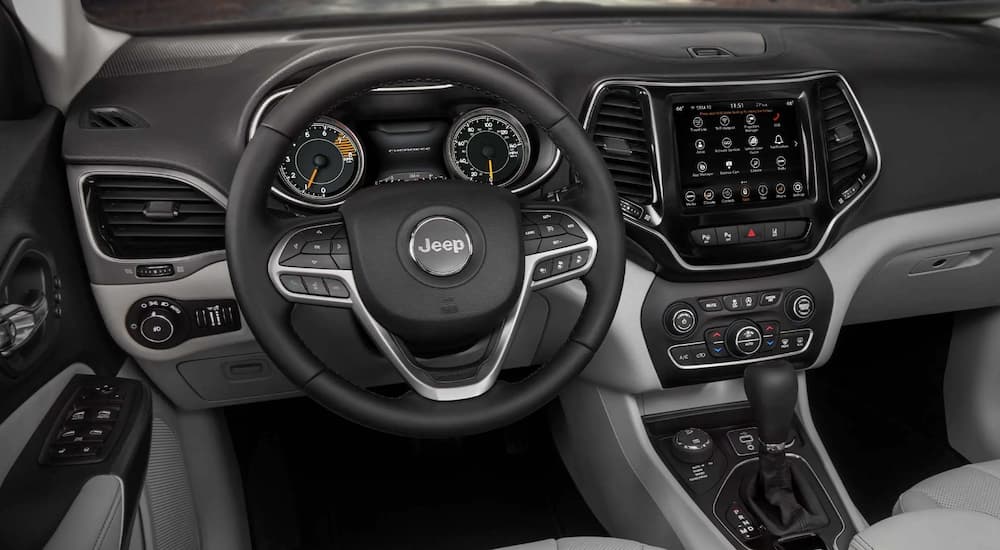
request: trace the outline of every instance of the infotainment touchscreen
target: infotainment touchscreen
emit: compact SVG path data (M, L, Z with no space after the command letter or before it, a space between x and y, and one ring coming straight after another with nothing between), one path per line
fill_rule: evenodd
M806 197L808 193L801 134L796 109L796 100L792 98L775 99L742 99L673 104L673 113L678 153L682 202L688 208L698 208L793 200Z

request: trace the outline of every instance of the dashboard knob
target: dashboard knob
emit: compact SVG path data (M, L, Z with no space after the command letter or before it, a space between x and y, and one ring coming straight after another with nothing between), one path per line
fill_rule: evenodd
M813 315L815 311L815 302L812 296L808 291L802 289L798 289L789 293L786 299L786 314L793 320L801 322L809 320Z
M668 331L677 336L686 336L692 332L697 325L697 317L694 308L682 302L671 305L664 314L664 323Z
M726 347L730 354L737 357L746 357L754 354L761 348L763 336L761 330L754 322L747 320L739 320L730 325L727 330L725 339Z
M674 436L671 449L674 456L682 462L689 464L701 464L711 459L714 452L714 443L710 435L702 429L696 428L689 428L678 431Z
M154 344L162 344L168 341L173 337L175 330L175 326L171 318L174 314L168 310L160 308L151 308L145 315L139 324L139 334L147 341Z

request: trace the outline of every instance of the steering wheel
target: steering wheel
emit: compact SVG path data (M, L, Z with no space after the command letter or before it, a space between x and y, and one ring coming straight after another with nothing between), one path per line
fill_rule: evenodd
M484 57L445 48L411 47L383 49L349 58L316 73L290 93L267 115L242 154L230 190L225 232L228 263L236 295L251 331L278 368L311 398L343 417L382 431L418 437L444 437L478 433L512 423L546 404L585 367L606 335L618 305L624 278L624 232L616 192L601 156L575 118L552 95L520 73ZM581 181L563 202L523 202L505 189L459 181L402 183L366 188L352 194L334 216L283 219L268 211L267 200L278 162L295 136L318 114L375 88L419 81L467 86L521 111L561 149ZM314 357L292 328L291 313L297 303L351 309L377 346L414 391L392 399L353 385ZM587 289L585 305L568 339L548 362L528 377L515 383L497 381L531 292L578 277ZM332 254L310 257L298 254L315 241L331 242Z

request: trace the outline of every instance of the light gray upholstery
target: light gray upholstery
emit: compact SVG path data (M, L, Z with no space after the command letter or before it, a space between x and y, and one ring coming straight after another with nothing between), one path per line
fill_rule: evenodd
M43 550L120 550L123 538L124 506L123 483L119 477L111 475L99 475L91 478L83 486L54 533L45 546Z
M983 513L1000 520L1000 460L964 466L942 473L921 482L900 496L894 508L894 513L899 514L928 509L954 509Z
M982 513L960 510L934 509L910 512L892 517L877 523L856 536L850 544L850 550L996 550L1000 545L1000 521Z
M592 537L573 537L575 538L551 539L509 547L501 550L661 550L641 543L621 539Z

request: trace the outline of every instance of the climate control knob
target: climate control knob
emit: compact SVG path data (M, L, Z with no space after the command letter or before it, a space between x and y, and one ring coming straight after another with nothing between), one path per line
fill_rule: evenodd
M759 327L751 321L747 320L740 320L735 322L727 329L725 342L727 349L731 355L738 357L746 357L752 355L760 350L762 344L763 336Z

